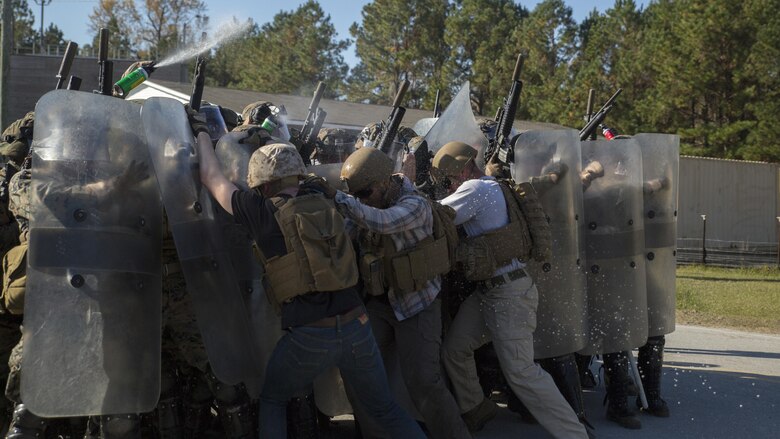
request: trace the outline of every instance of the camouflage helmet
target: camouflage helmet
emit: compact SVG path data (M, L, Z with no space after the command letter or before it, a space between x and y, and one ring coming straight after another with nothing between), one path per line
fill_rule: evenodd
M247 181L249 188L254 188L266 183L288 177L301 176L306 174L306 169L302 159L294 146L290 144L282 143L273 143L261 147L253 153L249 160Z
M373 122L366 126L359 134L355 143L355 150L359 149L365 146L370 147L374 147L379 140L379 138L385 124L381 121L379 122Z
M396 140L406 145L414 138L417 137L417 133L412 129L401 125L396 135Z
M491 141L496 138L497 126L497 122L493 119L485 117L477 117L477 124L479 128L488 140Z
M241 124L242 120L241 115L240 115L230 108L219 106L220 111L227 127L230 132L237 126Z
M330 146L349 143L349 144L353 145L356 137L347 130L339 128L322 128L318 134L317 139L324 144Z
M344 182L349 192L354 194L367 188L373 184L389 180L393 172L394 164L393 160L384 153L374 148L361 148L349 156L345 161L341 169L340 176L341 181Z
M271 108L275 105L268 101L256 101L245 106L241 114L241 119L246 123L257 125L262 124L266 117L271 114Z
M460 174L468 163L476 158L477 154L477 150L471 146L465 143L457 141L453 141L442 146L433 158L432 167L432 172L435 170L436 177L447 177L456 176Z
M2 156L2 162L11 161L20 166L28 154L33 135L35 112L28 112L23 118L16 121L9 125L2 133L2 139L0 139L0 156Z

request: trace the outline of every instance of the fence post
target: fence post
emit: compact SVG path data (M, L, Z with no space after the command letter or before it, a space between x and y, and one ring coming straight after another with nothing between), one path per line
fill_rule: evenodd
M780 216L776 217L777 221L777 237L776 235L777 241L777 265L779 269L780 267Z
M702 222L703 225L702 230L702 264L706 266L706 259L707 255L706 248L706 216L705 214L701 214Z

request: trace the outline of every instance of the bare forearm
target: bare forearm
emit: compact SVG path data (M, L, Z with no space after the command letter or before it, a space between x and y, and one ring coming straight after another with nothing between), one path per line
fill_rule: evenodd
M201 132L197 138L197 144L199 161L200 177L202 183L204 184L215 199L228 213L232 214L232 202L231 204L232 193L237 190L236 186L226 178L222 172L221 168L214 151L212 142L208 134Z

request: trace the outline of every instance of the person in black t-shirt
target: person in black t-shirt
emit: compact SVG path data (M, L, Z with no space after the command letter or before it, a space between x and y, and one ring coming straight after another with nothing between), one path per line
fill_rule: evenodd
M366 314L356 289L357 275L353 252L343 227L343 221L332 202L319 193L306 190L299 182L305 173L305 165L293 145L281 143L266 145L255 151L250 159L248 181L251 191L240 190L223 175L213 149L205 124L197 114L188 110L193 131L197 137L201 181L224 209L249 229L259 249L260 257L266 270L265 285L271 299L280 306L285 334L278 343L269 361L260 400L260 438L286 438L286 403L295 393L311 385L316 376L334 366L339 367L344 381L358 392L356 396L391 437L424 438L423 432L414 420L396 404L391 394L382 360Z

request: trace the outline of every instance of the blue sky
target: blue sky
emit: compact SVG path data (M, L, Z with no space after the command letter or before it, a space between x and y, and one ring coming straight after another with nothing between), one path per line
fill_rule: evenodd
M45 26L52 22L62 29L66 40L72 40L82 45L90 43L93 37L88 28L88 16L98 2L94 0L53 0L51 4L45 7L44 18ZM235 16L240 18L249 17L261 24L270 21L276 13L282 10L292 10L305 1L281 0L235 0L231 1L205 0L208 8L207 13L211 18L211 23L215 24ZM369 1L361 0L318 0L324 10L329 13L340 38L348 38L350 24L361 20L361 7ZM574 18L579 22L594 8L600 11L608 9L614 4L614 0L567 0L566 3L572 8ZM34 0L27 0L36 17L36 28L39 27L40 6L35 4ZM352 47L344 55L346 62L352 66L357 62ZM539 2L538 0L519 1L530 10ZM638 5L645 4L647 1L637 0ZM138 4L144 0L137 0Z

